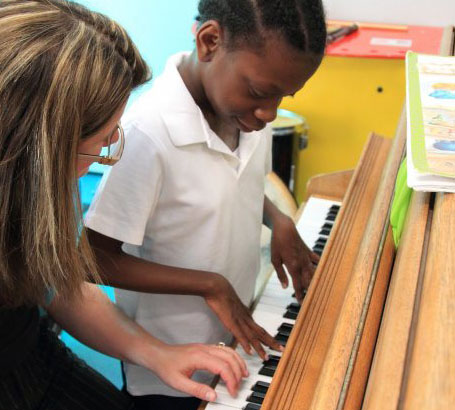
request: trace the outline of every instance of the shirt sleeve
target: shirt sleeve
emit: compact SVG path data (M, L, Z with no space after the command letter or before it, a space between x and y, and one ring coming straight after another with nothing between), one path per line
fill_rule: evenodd
M126 140L125 147L121 160L105 173L85 218L85 226L106 236L135 245L142 245L148 221L154 211L161 191L163 176L163 159L162 150L155 141L133 125L125 127L125 136Z

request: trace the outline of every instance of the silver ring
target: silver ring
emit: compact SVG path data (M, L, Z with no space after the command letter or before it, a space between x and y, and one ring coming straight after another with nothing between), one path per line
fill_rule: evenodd
M223 348L227 345L223 342L218 342L217 345L218 348Z

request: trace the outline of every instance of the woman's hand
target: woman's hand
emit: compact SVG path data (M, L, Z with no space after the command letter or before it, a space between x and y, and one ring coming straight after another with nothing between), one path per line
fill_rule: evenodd
M230 348L211 345L194 344L186 345L168 345L155 338L117 308L97 286L91 284L83 283L80 294L70 298L55 297L51 304L46 307L49 313L62 327L83 343L103 353L120 359L124 361L145 367L157 374L164 382L177 389L205 400L214 400L216 396L214 390L208 386L195 382L190 379L195 370L206 370L214 374L219 374L226 383L229 392L234 396L242 378L248 375L246 365L239 355Z
M222 347L214 345L194 344L188 344L186 345L163 345L153 357L150 357L151 366L150 367L165 383L178 390L199 398L203 400L212 401L216 400L216 394L213 388L204 384L193 381L191 377L196 370L206 370L221 377L224 381L230 394L236 396L238 387L243 377L249 376L245 362L235 351L228 347Z
M231 332L243 348L247 354L252 354L252 347L264 361L268 358L262 345L270 346L272 349L282 351L283 348L273 337L254 321L248 308L242 302L231 285L223 276L213 274L213 283L210 294L204 296L207 304L218 317L227 330Z
M301 303L303 299L304 291L308 288L314 273L316 265L319 260L319 256L311 251L306 245L301 238L292 219L282 213L279 213L274 216L273 225L271 247L271 259L280 281L285 289L288 285L288 278L283 266L285 266L291 277L297 300Z

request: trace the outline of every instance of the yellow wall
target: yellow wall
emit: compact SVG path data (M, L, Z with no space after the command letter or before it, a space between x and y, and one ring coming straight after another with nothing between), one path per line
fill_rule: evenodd
M327 56L316 73L308 82L304 88L292 98L286 98L280 107L297 113L305 117L309 128L308 137L309 141L307 149L295 152L296 161L294 193L299 204L304 196L306 183L310 177L317 174L336 171L355 167L368 134L373 131L389 137L393 137L405 97L404 59L356 58ZM378 92L378 87L382 87L383 92Z

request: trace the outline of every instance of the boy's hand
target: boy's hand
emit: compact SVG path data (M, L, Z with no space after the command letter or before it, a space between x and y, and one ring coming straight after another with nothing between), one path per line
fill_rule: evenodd
M295 225L291 218L281 213L274 219L273 226L271 248L271 260L283 287L288 287L288 278L283 266L284 265L291 276L297 300L301 303L303 299L303 291L308 288L319 260L319 256L311 251L305 244L298 233Z
M210 295L205 296L205 300L208 305L224 325L226 329L230 331L241 345L247 354L252 354L252 347L264 361L268 358L262 345L268 346L275 350L282 351L283 348L273 337L254 321L248 308L243 304L230 284L225 278L220 275L215 275L215 284L212 288L213 290Z
M242 358L232 349L228 347L222 347L214 345L194 344L188 344L186 345L164 345L150 358L153 363L152 368L165 383L178 390L199 398L202 400L213 401L216 399L216 394L213 388L204 384L191 380L193 373L198 370L206 370L221 377L225 382L228 390L231 396L235 397L239 386L243 378L248 376L246 364Z

